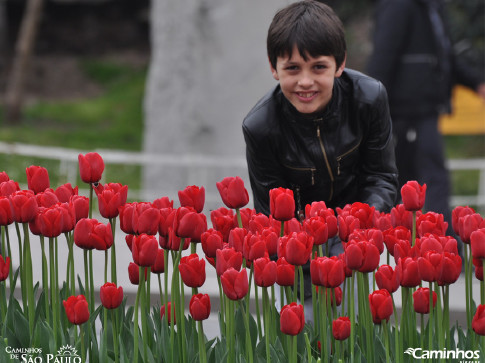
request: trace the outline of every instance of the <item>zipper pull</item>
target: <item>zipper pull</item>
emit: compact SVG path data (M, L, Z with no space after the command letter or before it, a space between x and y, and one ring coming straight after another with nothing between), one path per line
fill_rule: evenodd
M297 213L298 220L301 222L304 220L304 212L301 208L301 202L300 191L300 187L296 185L295 190Z
M337 159L337 175L340 175L340 159Z
M315 179L314 172L316 170L312 169L311 172L312 185L316 184L315 183Z
M321 138L320 137L320 128L321 127L317 126L317 137Z

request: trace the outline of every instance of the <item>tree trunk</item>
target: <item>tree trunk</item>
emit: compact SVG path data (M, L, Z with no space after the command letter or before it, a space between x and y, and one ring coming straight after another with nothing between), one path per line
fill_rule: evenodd
M8 123L12 124L18 122L20 119L22 109L23 97L23 89L24 83L28 70L29 62L34 48L35 40L42 11L44 0L28 0L25 10L16 44L15 52L15 56L7 83L5 103L5 118Z

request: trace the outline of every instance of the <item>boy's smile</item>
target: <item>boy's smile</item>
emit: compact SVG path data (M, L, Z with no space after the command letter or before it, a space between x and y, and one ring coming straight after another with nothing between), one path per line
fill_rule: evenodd
M277 57L276 68L270 67L274 78L279 81L283 94L289 101L299 112L308 114L317 112L323 110L331 99L333 86L335 78L341 75L345 66L345 60L337 70L335 58L332 56L319 56L315 58L308 56L306 61L301 55L295 45L293 49L291 58L287 57Z

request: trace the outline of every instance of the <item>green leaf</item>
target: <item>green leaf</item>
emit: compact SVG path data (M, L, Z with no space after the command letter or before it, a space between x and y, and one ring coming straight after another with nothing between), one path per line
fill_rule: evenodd
M18 310L15 312L14 321L14 330L16 337L17 335L18 340L22 347L28 347L30 346L29 323L25 316L19 311Z

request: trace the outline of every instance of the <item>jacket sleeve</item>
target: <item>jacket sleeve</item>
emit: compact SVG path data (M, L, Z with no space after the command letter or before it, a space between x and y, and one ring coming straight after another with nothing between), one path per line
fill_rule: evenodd
M281 171L274 146L271 141L267 131L271 131L260 127L254 127L253 120L246 119L243 123L243 132L246 145L246 155L250 182L253 195L254 208L258 213L262 213L266 215L270 215L269 198L269 191L273 188L286 186L281 175Z
M400 60L406 46L406 41L408 37L408 27L412 25L410 6L410 0L381 0L376 9L373 42L373 51L369 59L367 66L367 73L372 77L381 81L390 93L395 71L398 67Z
M369 105L368 116L368 132L361 149L363 162L360 168L359 182L360 198L362 202L367 203L382 212L388 212L395 204L398 186L397 171L395 162L394 147L392 136L392 125L387 98L387 94L383 85L379 83L378 95L375 103Z

